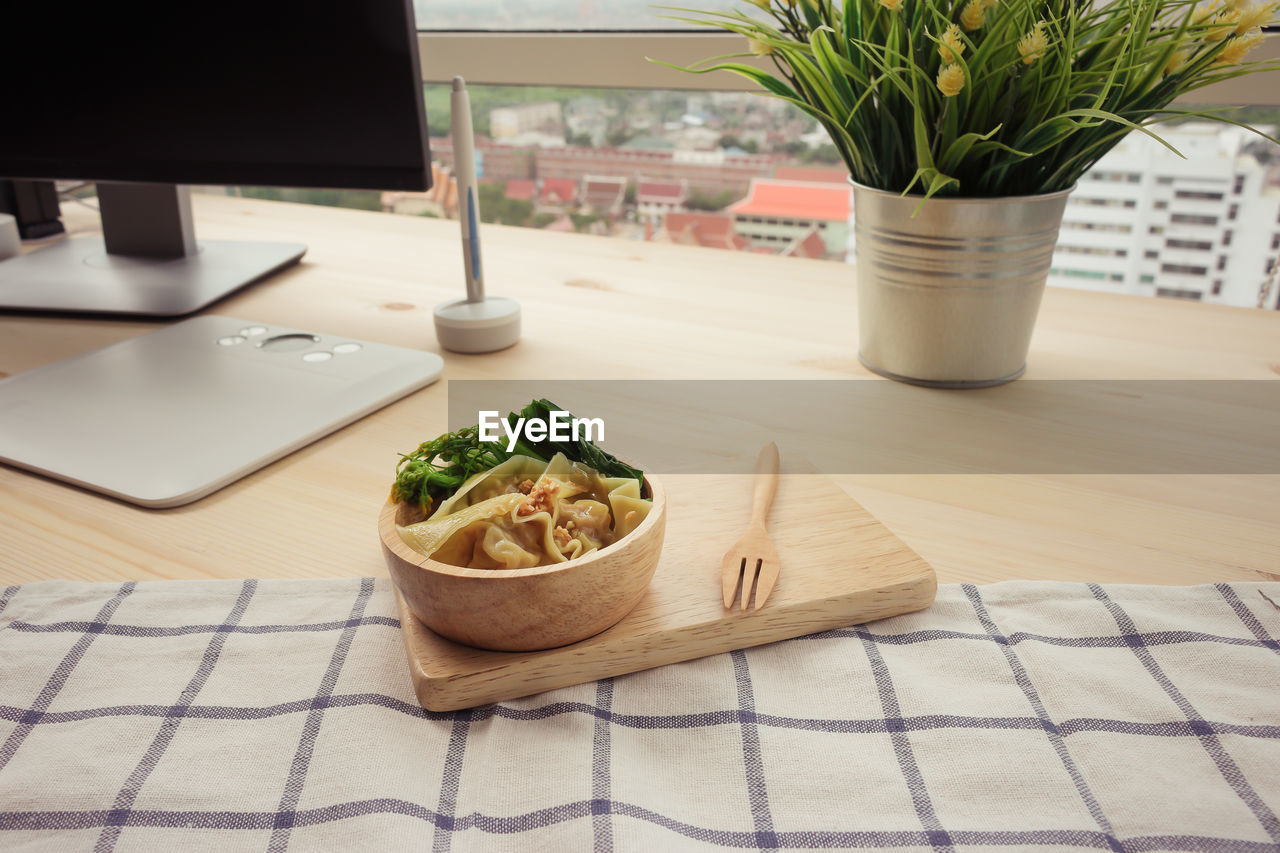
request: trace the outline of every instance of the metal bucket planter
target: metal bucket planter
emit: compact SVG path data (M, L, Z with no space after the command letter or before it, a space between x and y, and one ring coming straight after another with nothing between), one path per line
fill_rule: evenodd
M859 315L860 361L873 372L900 381L933 387L970 388L998 385L1017 379L1024 371L1030 342L1069 190L1044 195L1000 198L932 198L920 208L920 196L904 196L853 183Z

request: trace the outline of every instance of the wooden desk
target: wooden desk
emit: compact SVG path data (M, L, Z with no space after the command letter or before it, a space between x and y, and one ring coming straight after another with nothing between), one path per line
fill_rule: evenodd
M484 356L446 355L446 378L869 378L856 359L856 307L852 268L842 264L485 226L485 263L491 292L517 296L525 307L525 340L510 351ZM8 468L0 468L0 584L55 578L87 580L384 575L375 523L400 451L446 427L446 386L439 382L192 505L164 511L143 510ZM931 562L943 582L1031 579L1185 584L1280 578L1280 476L1105 476L883 475L837 477L839 484ZM406 346L436 349L430 309L461 291L462 264L457 223L447 221L199 195L194 200L201 237L300 240L311 246L302 264L224 301L214 313ZM1280 374L1280 313L1051 289L1045 298L1026 376L1033 378L1271 378ZM156 326L146 322L0 316L0 375L13 374L148 331ZM97 229L95 213L66 204L67 222L77 232Z

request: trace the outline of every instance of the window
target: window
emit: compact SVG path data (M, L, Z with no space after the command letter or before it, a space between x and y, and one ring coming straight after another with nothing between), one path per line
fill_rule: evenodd
M1132 199L1100 198L1094 197L1076 196L1074 195L1069 198L1069 204L1088 206L1116 208L1132 208L1136 207L1136 200Z
M1064 244L1059 244L1057 251L1069 254L1088 255L1094 256L1123 258L1127 256L1127 250L1108 247L1087 246Z
M1232 244L1233 233L1230 229L1223 232L1222 246L1227 247Z
M730 211L746 195L751 179L779 178L798 169L826 172L826 180L843 183L842 166L812 120L783 102L761 96L754 85L731 74L686 75L646 61L649 56L682 65L741 51L741 37L694 27L673 36L669 31L686 27L644 0L468 2L464 0L413 0L420 21L419 48L435 157L448 166L448 81L457 73L469 79L484 171L497 203L480 211L536 228L548 222L628 239L664 239L662 222L669 209L723 217L727 231L758 238L771 228L783 243L802 220L793 211ZM1196 235L1215 243L1227 215L1204 215L1208 202L1236 201L1239 221L1280 221L1280 209L1255 203L1266 185L1266 169L1280 162L1280 151L1245 135L1240 156L1254 156L1265 167L1258 172L1224 171L1217 162L1198 170L1199 158L1218 157L1220 139L1202 123L1157 128L1187 159L1136 133L1083 177L1063 223L1062 237L1080 251L1058 254L1059 260L1084 255L1105 270L1059 272L1059 285L1074 277L1086 285L1117 275L1124 259L1141 255L1152 269L1165 247L1166 213L1173 206L1175 236ZM628 186L618 210L607 214L581 212L572 203L544 204L536 197L532 213L507 195L509 181L578 180L587 162L600 174L625 178ZM1261 76L1230 81L1203 91L1211 108L1242 103L1280 104L1280 87ZM532 108L516 123L532 144L489 138L493 110L558 103L558 124L552 108L541 127ZM689 181L683 204L648 203L642 213L636 194L640 177L655 181ZM1275 235L1248 236L1242 230L1228 256L1280 251ZM845 245L848 221L811 220L829 246ZM1248 123L1275 123L1275 109L1268 107L1227 109L1225 116ZM722 10L751 9L739 0L698 0L697 7ZM376 193L336 201L378 207L385 198ZM748 57L742 60L772 71L769 60ZM319 191L299 190L299 200L320 199ZM408 214L418 202L407 198L397 209ZM1206 104L1182 103L1187 110L1202 110ZM1108 197L1078 200L1082 194Z
M1133 229L1131 225L1115 223L1099 223L1090 221L1071 219L1064 219L1062 229L1094 231L1122 234L1131 234Z
M1140 173L1128 172L1107 171L1095 169L1085 174L1089 180L1104 181L1115 183L1139 183L1141 179Z
M1202 292L1182 289L1162 288L1157 288L1156 293L1158 297L1193 300L1197 301L1202 299Z
M1220 295L1222 290L1223 284L1222 280L1218 279L1214 279L1212 287L1212 294L1216 296Z
M1175 213L1170 216L1170 222L1173 224L1198 225L1203 225L1212 226L1218 224L1218 218L1214 216L1198 214L1191 214Z
M1223 200L1224 196L1221 192L1200 191L1182 190L1180 189L1175 191L1174 198L1179 199L1215 201L1219 201Z
M1169 238L1165 243L1167 248L1207 251L1213 249L1213 243L1209 241Z
M1160 268L1161 273L1168 273L1201 276L1206 275L1208 271L1207 267L1185 264L1179 264L1163 263Z

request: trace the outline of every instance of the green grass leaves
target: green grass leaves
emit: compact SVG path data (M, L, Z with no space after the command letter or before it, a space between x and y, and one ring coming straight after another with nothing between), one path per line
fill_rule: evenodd
M1271 0L775 0L745 0L753 15L678 9L683 20L741 34L744 52L680 70L701 74L724 69L753 81L767 94L797 105L826 129L855 181L889 191L976 196L1031 195L1065 190L1129 132L1136 130L1160 138L1148 127L1169 120L1172 100L1203 86L1245 74L1280 69L1280 62L1244 61L1278 6ZM734 60L752 55L772 59L776 75Z

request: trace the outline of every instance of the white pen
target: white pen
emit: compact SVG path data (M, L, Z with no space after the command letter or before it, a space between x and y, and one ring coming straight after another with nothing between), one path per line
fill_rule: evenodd
M454 163L462 238L467 295L467 303L483 302L485 298L481 265L478 224L480 220L477 201L474 143L472 120L468 94L462 76L455 76L452 82L451 105L451 129L454 153Z

